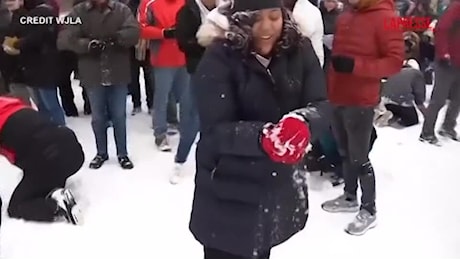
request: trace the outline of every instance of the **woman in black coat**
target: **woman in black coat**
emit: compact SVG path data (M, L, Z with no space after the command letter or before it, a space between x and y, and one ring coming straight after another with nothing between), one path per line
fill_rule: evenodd
M271 248L282 243L304 228L308 214L308 198L305 173L299 163L305 153L307 144L310 140L309 128L313 139L322 129L326 106L326 89L323 72L309 40L303 39L279 0L236 0L232 10L226 10L229 14L230 29L226 34L226 39L216 40L206 51L192 79L193 90L196 96L200 120L200 138L196 153L196 182L190 228L195 238L203 245L206 259L251 258L269 258Z

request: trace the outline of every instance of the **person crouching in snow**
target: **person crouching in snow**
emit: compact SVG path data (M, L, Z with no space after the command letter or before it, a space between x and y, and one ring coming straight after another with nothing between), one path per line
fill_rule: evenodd
M20 99L7 97L0 97L0 154L4 156L13 164L23 171L23 177L13 193L8 208L9 217L33 221L52 222L62 218L73 224L78 224L79 218L75 200L69 190L64 188L67 179L80 169L84 161L84 152L73 131L64 126L58 126L36 111L24 104Z
M192 89L196 95L200 124L200 139L197 146L195 190L190 223L191 232L204 247L204 258L209 259L222 259L269 258L271 249L285 241L305 227L308 214L308 194L304 172L299 164L304 156L309 143L327 127L328 104L324 74L310 41L302 36L293 22L288 11L283 8L281 0L235 0L232 10L227 10L230 25L224 39L216 39L206 50L192 78Z
M426 97L426 89L424 76L420 69L419 65L415 59L405 60L404 65L400 72L390 77L383 83L382 92L382 99L377 113L378 117L376 117L375 124L380 127L387 126L391 126L396 128L400 128L412 126L418 124L419 120L416 107L417 107L424 116L426 112L426 108L424 104Z

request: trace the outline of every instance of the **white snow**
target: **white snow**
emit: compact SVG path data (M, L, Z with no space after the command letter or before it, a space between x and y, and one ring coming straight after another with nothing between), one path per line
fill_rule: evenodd
M173 153L159 153L154 146L150 117L146 113L128 117L128 138L129 150L135 166L133 171L120 170L113 155L115 151L111 131L109 137L111 160L99 170L88 170L87 163L95 154L94 140L88 116L68 120L69 126L75 130L86 151L87 162L80 172L70 180L69 184L85 210L85 225L80 227L63 224L40 224L10 219L6 215L7 202L20 177L19 170L8 165L5 160L0 159L0 194L3 200L3 221L0 231L0 252L2 258L118 258L202 259L202 248L188 231L188 224L193 193L194 154L185 166L189 176L184 182L178 185L171 185L168 179L174 168ZM460 257L460 160L460 143L447 142L442 148L418 142L421 125L403 130L381 129L371 157L377 175L377 190L378 226L361 237L353 237L342 231L354 214L330 214L321 210L320 203L340 194L341 188L333 188L316 177L310 178L310 216L306 228L287 242L273 250L272 259L299 258L346 258L399 257L422 258ZM78 104L82 108L79 88L75 87ZM177 136L171 144L177 148Z

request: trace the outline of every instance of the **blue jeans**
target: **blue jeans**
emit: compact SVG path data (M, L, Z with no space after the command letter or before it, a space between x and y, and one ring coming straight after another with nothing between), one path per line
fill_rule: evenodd
M189 154L191 148L196 138L196 136L199 130L199 120L195 97L192 92L190 82L187 87L183 91L182 95L179 100L180 104L180 118L179 122L180 140L175 158L175 163L185 163Z
M103 156L108 155L107 146L107 130L111 122L112 123L117 152L117 156L127 156L127 149L126 112L126 100L128 92L128 87L125 85L114 85L112 86L97 86L86 88L87 93L92 110L92 127L96 140L97 154Z
M58 97L57 88L39 88L33 87L35 88L30 88L33 100L36 104L39 111L40 112L48 117L53 122L58 125L62 126L66 125L64 112L59 101Z
M156 67L152 69L153 77L155 81L155 88L153 100L153 108L154 110L152 114L153 118L154 136L157 137L165 135L167 131L167 109L170 91L173 91L174 97L179 101L185 88L189 88L189 75L187 72L185 67L167 68Z

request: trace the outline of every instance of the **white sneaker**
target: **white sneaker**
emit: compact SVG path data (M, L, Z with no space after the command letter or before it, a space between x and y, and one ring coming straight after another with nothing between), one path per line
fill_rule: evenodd
M80 208L77 204L73 195L69 189L57 188L51 192L47 197L55 201L59 209L56 213L58 217L63 217L70 223L75 225L79 225L83 224L83 220L82 213Z
M174 169L172 174L170 178L170 183L174 185L175 185L179 183L183 180L185 176L184 175L184 171L183 167L184 165L179 163L175 163Z

